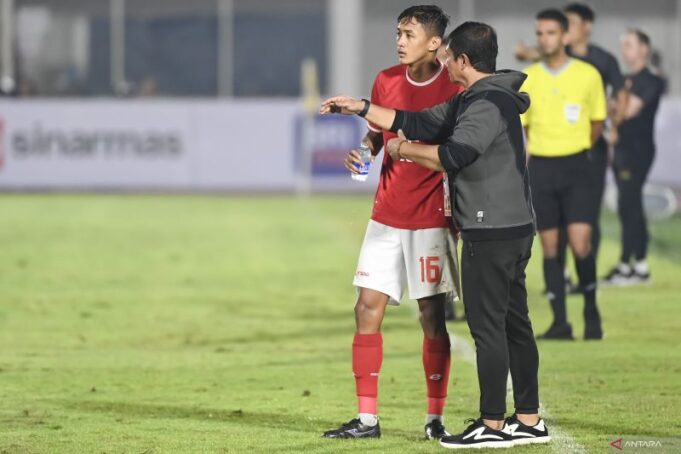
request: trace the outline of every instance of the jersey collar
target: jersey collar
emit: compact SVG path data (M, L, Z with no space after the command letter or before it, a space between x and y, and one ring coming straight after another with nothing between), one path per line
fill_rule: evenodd
M563 73L572 63L573 61L573 57L568 57L567 62L560 68L556 70L550 68L543 62L540 63L542 68L548 73L552 76L556 77Z
M439 77L443 70L445 66L443 63L438 60L440 67L438 71L429 80L422 82L417 82L410 78L408 71L408 66L405 70L405 74L407 81L411 84L415 86L421 87L426 86L432 83Z

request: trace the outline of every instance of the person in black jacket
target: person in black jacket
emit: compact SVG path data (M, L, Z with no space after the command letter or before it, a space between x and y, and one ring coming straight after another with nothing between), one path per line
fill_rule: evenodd
M321 113L359 114L378 126L400 133L398 137L389 141L386 148L393 158L407 160L434 170L447 171L454 188L453 197L454 217L464 241L462 256L462 282L467 321L476 346L480 399L480 417L458 435L442 437L441 445L451 448L484 447L507 447L517 444L550 442L548 430L538 414L538 353L528 311L524 271L530 258L535 226L521 125L519 115L529 107L529 96L518 91L527 76L515 71L494 72L498 50L495 31L489 25L466 21L448 36L447 65L451 80L462 83L467 90L445 103L420 112L406 112L373 105L368 101L342 97L331 98L322 103ZM513 379L515 414L504 421L507 374L510 370ZM412 142L406 138L441 144L425 145Z

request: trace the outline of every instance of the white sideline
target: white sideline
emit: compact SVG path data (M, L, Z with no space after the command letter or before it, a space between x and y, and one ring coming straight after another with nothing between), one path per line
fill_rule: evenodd
M586 450L583 445L577 442L573 437L554 422L552 422L549 427L551 438L550 445L554 453L565 454L572 453L585 454ZM475 351L468 341L462 337L455 334L450 333L451 352L458 354L465 362L476 365L476 360ZM551 419L551 415L545 406L541 406L541 411L542 417ZM507 384L507 391L512 393L512 385L510 375Z

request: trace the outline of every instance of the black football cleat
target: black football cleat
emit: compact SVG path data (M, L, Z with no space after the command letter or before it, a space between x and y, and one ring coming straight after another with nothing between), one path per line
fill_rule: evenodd
M436 419L425 425L424 429L425 435L426 440L439 440L445 436L451 436L446 430L440 419Z
M337 429L327 431L323 433L323 438L342 439L371 438L381 438L381 433L379 422L374 426L369 426L361 423L359 417L351 420Z

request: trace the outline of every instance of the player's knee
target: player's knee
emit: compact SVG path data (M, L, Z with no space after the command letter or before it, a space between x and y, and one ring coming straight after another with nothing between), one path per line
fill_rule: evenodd
M558 250L559 244L557 236L554 238L542 238L541 241L543 253L544 257L548 258L552 258L558 256Z
M426 304L419 304L419 320L423 329L425 334L430 337L436 337L445 333L446 331L445 316L443 302L434 300Z
M437 320L436 312L431 305L424 307L420 308L419 315L419 320L422 326L427 327L431 327L435 325Z
M573 253L577 258L582 259L588 256L591 252L592 246L590 240L578 242L573 245Z
M552 243L554 242L550 243L544 243L543 246L543 254L545 258L556 258L558 255L558 243Z
M355 305L355 315L358 320L362 320L368 318L372 318L376 316L378 311L378 305L369 299L360 297L357 301Z

